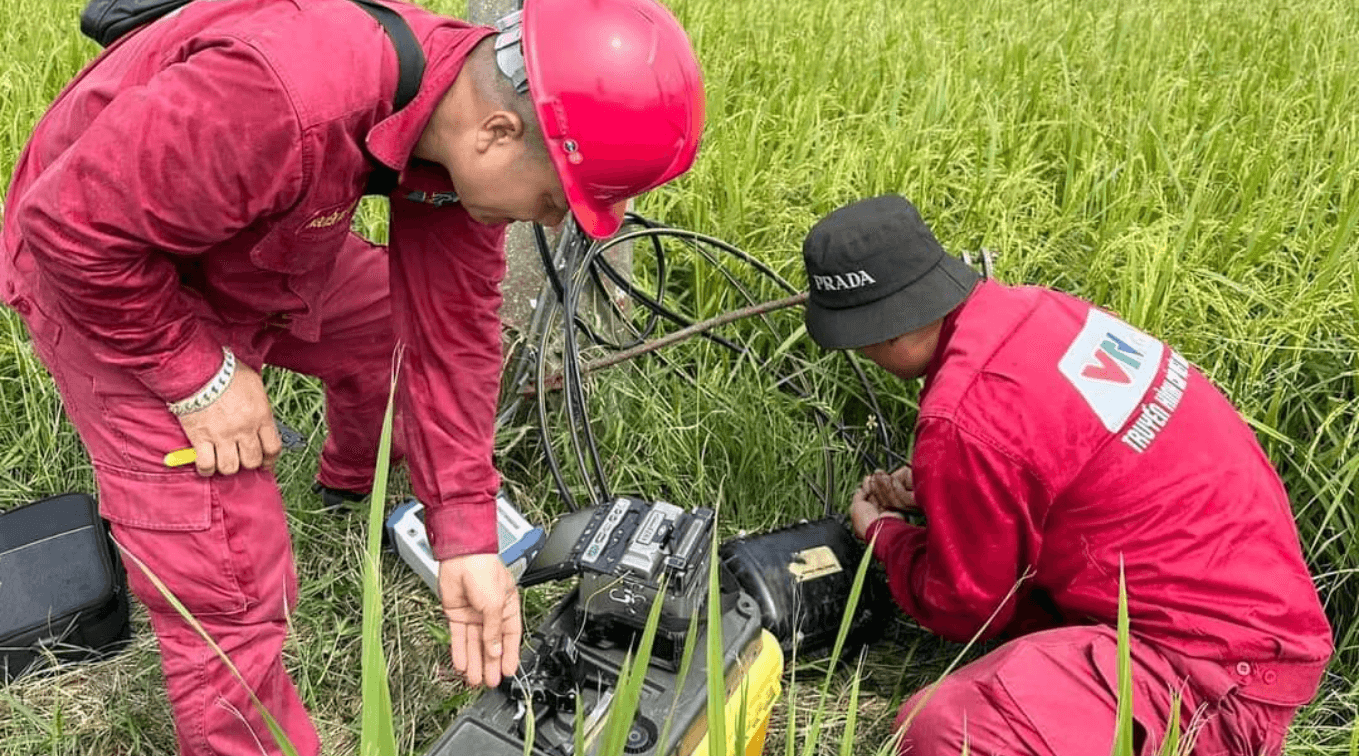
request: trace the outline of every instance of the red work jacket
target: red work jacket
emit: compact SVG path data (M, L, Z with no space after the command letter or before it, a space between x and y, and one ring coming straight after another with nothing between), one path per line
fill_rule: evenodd
M968 640L995 613L984 635L993 636L1036 613L1039 596L1056 614L1052 624L1116 623L1120 559L1125 572L1132 632L1184 657L1217 661L1256 677L1252 689L1263 699L1296 705L1310 698L1332 649L1330 629L1309 575L1285 490L1250 429L1224 396L1176 351L1084 301L1053 291L985 282L945 321L938 349L925 378L912 461L916 499L927 521L923 528L885 517L869 528L896 601L925 627L953 640ZM1025 574L1016 596L1006 596Z
M69 84L37 127L16 168L7 198L0 266L0 299L22 312L35 303L82 334L99 360L131 372L165 402L191 395L220 367L222 343L203 324L211 319L246 342L268 323L286 322L290 333L309 342L320 339L319 300L375 159L405 173L391 204L390 286L397 338L406 345L402 374L408 461L416 493L425 504L436 557L496 552L494 493L500 482L492 463L493 420L500 372L499 282L504 276L503 226L479 226L457 205L438 207L405 199L413 189L431 194L453 190L445 170L410 158L418 137L474 45L493 31L398 4L426 54L427 65L418 95L393 115L398 63L391 40L373 18L353 3L333 0L266 0L259 2L194 2L115 43Z

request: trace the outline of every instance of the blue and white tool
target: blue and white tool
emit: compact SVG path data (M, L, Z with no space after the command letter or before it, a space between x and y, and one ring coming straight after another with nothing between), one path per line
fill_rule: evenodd
M438 564L434 558L425 527L423 503L411 498L399 504L387 518L386 525L391 542L400 556L424 581L438 597ZM501 558L517 581L545 541L544 530L528 522L509 499L503 488L496 496L497 528L499 551Z

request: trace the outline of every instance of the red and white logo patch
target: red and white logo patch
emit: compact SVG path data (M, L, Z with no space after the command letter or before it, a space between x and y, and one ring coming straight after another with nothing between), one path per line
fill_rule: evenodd
M1108 313L1092 308L1082 329L1068 348L1059 363L1059 369L1080 393L1110 432L1116 432L1125 424L1148 390L1160 364L1164 347L1162 343Z

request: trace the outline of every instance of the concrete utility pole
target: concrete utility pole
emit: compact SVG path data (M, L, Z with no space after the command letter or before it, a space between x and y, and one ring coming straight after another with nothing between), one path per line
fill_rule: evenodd
M545 278L540 256L535 246L531 225L527 223L514 223L508 228L506 243L507 271L502 287L504 302L501 312L502 323L505 329L504 340L507 346L514 342L515 336L527 329L538 297L541 293ZM468 20L475 24L491 26L503 16L522 7L522 2L515 0L468 0ZM622 274L630 276L631 260L630 249L616 248L605 255ZM582 313L603 316L607 313L607 305L599 301L596 294L585 298L582 304ZM558 234L549 232L549 239L555 243ZM616 299L620 293L613 292Z

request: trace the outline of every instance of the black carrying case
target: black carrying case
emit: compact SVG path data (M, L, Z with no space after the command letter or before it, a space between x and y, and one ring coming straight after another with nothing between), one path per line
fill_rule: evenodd
M47 498L0 514L0 682L8 682L21 675L41 668L45 660L87 661L120 651L131 638L128 594L123 567L92 497L79 493L70 493Z
M718 551L723 563L733 574L742 591L753 597L760 608L763 626L776 637L786 656L796 652L799 657L813 657L830 652L837 635L865 549L839 518L829 517L809 522L805 521L763 534L739 537L723 543ZM879 572L870 565L851 623L847 640L850 648L869 642L881 633L891 612L886 586Z

